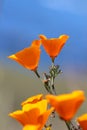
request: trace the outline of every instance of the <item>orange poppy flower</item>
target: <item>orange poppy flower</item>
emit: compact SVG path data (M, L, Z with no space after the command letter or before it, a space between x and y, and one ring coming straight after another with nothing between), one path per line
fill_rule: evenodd
M46 97L51 105L53 106L61 118L65 120L69 120L72 119L78 109L85 99L84 94L84 92L82 91L75 91L69 94L65 94L57 96L49 95L46 96Z
M10 116L14 118L20 122L23 126L23 130L42 130L42 129L44 126L49 116L53 110L53 108L51 108L47 110L47 104L48 104L46 99L42 99L44 100L38 101L38 102L34 104L35 103L31 104L27 104L23 105L22 110L19 110L12 113L10 113Z
M85 114L77 118L77 120L79 123L82 129L83 130L87 130L87 114Z
M7 57L9 58L16 61L17 62L26 68L31 70L34 71L37 69L40 57L40 55L41 51L39 47L40 47L40 40L37 40L33 41L31 46L20 51L15 54L14 54L10 56Z
M46 52L52 59L52 60L56 59L54 58L57 57L61 50L64 45L69 37L68 35L62 35L58 38L54 38L48 39L43 35L39 35L40 38L43 46Z

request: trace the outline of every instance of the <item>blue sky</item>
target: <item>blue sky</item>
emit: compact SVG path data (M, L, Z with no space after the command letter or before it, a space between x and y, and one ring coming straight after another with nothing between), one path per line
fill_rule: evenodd
M48 38L53 37L57 37L62 34L68 34L70 37L68 41L61 52L57 60L61 65L63 64L68 65L72 65L83 67L83 68L87 66L87 35L86 37L87 31L87 1L85 0L34 0L31 1L27 0L1 0L0 5L0 55L1 59L6 60L6 56L16 52L30 45L32 41L32 40L37 39L39 34L43 34L47 36ZM43 52L43 62L44 62L47 55Z

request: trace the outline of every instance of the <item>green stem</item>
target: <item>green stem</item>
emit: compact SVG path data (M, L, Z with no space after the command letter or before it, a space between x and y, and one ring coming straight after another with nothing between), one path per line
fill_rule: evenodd
M69 123L70 125L70 123L66 121L65 122L68 129L69 130L71 130L70 127Z
M40 76L37 70L34 71L37 77L40 78Z
M56 93L54 83L54 77L52 75L51 82L52 89L55 95L56 95Z
M55 58L53 57L51 57L52 63L54 63Z
M55 75L54 77L55 73L55 71L51 78L51 86L54 94L56 95L55 86L54 85ZM54 69L54 59L52 62L52 69Z

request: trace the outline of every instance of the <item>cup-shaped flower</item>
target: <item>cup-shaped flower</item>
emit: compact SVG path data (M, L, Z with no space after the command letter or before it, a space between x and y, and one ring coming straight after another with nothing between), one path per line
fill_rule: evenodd
M72 93L60 95L58 96L51 95L47 95L46 97L51 105L55 108L56 112L58 113L61 118L62 119L67 121L71 120L77 111L78 109L85 99L84 92L79 90L75 91L72 92Z
M83 130L87 130L87 113L85 114L84 114L77 118L78 123L79 121L80 126L82 129Z
M40 42L41 44L40 40L36 40L34 41L33 41L30 47L26 48L25 48L22 50L16 53L9 56L7 57L9 58L13 60L14 60L20 64L24 67L33 71L36 71L37 68L39 63L41 50L40 49Z
M55 57L57 57L61 50L64 45L69 37L68 35L62 35L58 38L53 38L47 39L46 36L42 35L39 35L39 36L41 40L42 45L44 48L47 54L51 57L52 61L54 61Z
M33 101L33 103L29 103L29 102L23 105L22 110L19 110L12 113L10 113L10 116L14 118L20 122L23 126L23 130L42 130L42 129L44 126L49 116L53 110L53 108L47 109L47 105L48 103L46 99L41 99L43 100L40 100L34 103Z

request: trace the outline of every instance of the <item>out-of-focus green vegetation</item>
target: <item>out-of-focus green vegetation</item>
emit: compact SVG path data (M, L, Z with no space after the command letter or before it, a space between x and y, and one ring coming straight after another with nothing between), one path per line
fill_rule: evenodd
M46 94L45 88L43 86L42 82L30 71L24 69L21 71L22 69L20 69L12 67L11 68L3 64L0 64L0 130L21 130L22 128L22 126L15 120L8 116L9 113L19 109L21 109L21 105L20 105L22 101L23 101L27 98L33 95L35 95L41 93ZM69 74L68 71L65 73L58 76L60 77L56 78L55 85L57 94L65 93L70 92L73 90L80 89L84 90L85 91L85 95L87 95L87 75L75 73L70 72ZM67 130L66 125L60 120L59 120L58 116L55 117L57 118L53 120L53 126L55 130L59 129L64 130L62 129ZM80 116L80 114L85 113L87 112L87 102L85 102L81 107L79 111L77 112L76 116Z

